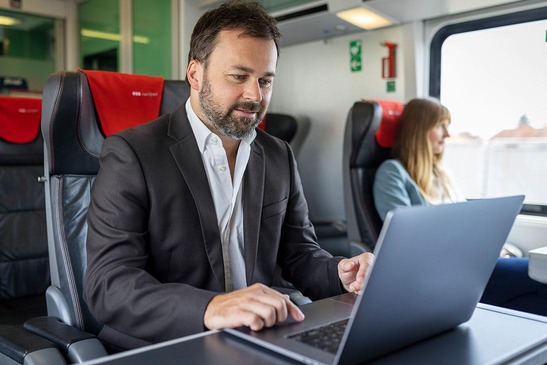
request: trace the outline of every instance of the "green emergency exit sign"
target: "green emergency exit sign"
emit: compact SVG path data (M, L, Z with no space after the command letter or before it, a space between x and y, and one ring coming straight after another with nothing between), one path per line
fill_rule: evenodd
M395 92L396 90L396 85L394 80L391 80L386 82L386 91L389 92Z
M362 69L362 41L360 40L352 40L349 45L350 51L350 66L351 72L355 72L363 70Z

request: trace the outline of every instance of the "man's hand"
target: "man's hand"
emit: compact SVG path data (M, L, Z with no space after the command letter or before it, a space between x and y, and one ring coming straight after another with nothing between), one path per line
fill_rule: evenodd
M304 315L296 305L290 301L289 296L280 293L262 284L255 284L249 287L224 294L220 294L214 297L207 306L204 317L204 323L207 329L213 329L232 328L242 326L250 327L252 330L257 331L265 327L270 327L279 322L284 322L289 314L294 320L301 321L304 319Z
M339 262L338 267L338 271L339 277L345 289L349 292L359 293L362 288L363 283L366 276L372 268L375 258L373 254L369 253L364 253L349 259L344 259Z

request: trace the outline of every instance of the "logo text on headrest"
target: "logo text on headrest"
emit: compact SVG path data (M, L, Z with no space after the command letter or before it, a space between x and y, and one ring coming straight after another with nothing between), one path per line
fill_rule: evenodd
M19 108L18 111L20 113L38 113L39 111L38 109L34 108Z
M145 97L156 97L160 94L157 92L146 92L136 91L132 91L132 96Z

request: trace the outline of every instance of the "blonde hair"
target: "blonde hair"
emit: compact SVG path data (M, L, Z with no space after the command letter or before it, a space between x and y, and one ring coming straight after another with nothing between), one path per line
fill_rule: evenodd
M399 160L416 183L421 193L427 201L432 202L435 198L436 192L433 180L438 180L441 190L442 198L449 196L450 182L441 165L442 153L434 155L432 145L429 138L430 131L446 120L450 123L451 117L449 110L436 99L431 98L417 99L410 100L405 106L398 125L396 141L393 148L393 156Z

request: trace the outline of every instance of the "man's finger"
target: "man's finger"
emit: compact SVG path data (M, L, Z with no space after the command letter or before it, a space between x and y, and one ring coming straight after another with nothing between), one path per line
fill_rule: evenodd
M294 320L298 321L302 321L305 317L301 310L289 299L287 297L287 308L288 312Z

